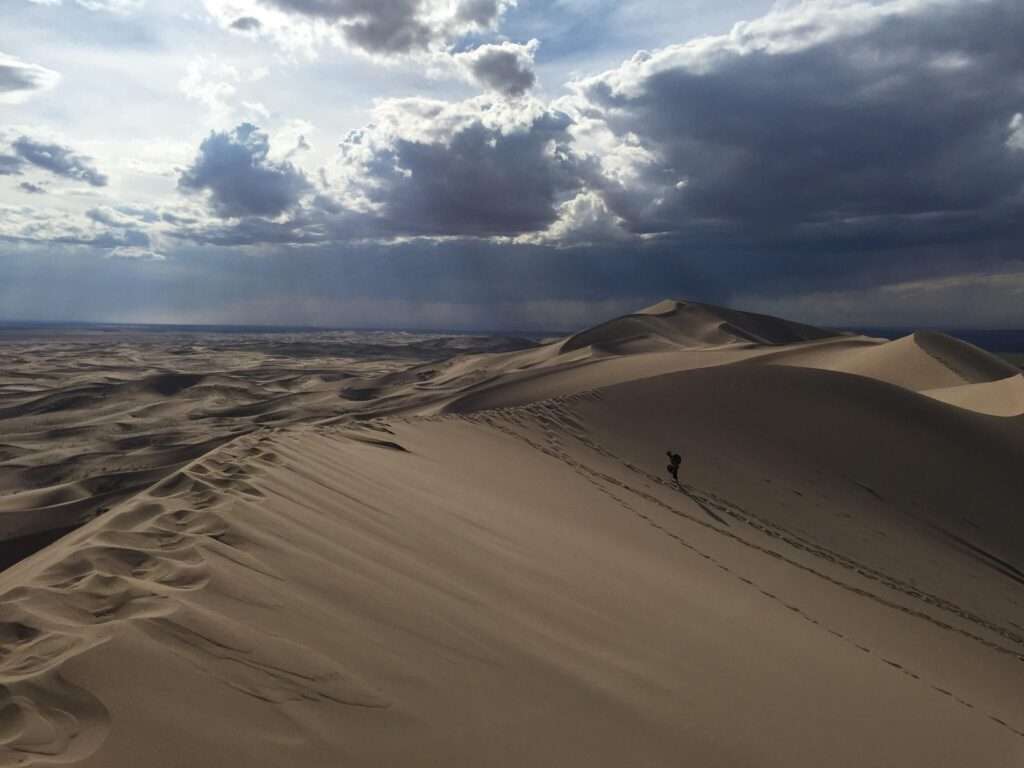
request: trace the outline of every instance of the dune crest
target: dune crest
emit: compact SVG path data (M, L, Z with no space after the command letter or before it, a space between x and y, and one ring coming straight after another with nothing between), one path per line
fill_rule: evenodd
M702 304L672 300L667 300L641 310L634 314L623 316L571 336L561 343L560 352L567 353L595 344L608 352L623 351L627 353L656 350L659 342L682 347L707 347L741 343L750 343L762 345L779 345L826 338L837 335L828 331L772 317Z

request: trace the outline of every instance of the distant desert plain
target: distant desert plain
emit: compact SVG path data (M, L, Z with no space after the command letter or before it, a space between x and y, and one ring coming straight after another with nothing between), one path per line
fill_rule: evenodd
M890 342L697 303L669 301L556 340L387 333L213 333L29 329L0 331L0 767L233 768L644 766L719 768L939 767L1024 767L1024 382L1020 368L951 336L925 331ZM666 471L667 450L681 455L678 483Z

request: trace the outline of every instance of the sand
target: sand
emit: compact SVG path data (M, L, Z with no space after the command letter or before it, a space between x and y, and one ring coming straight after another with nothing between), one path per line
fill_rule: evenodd
M35 330L0 334L0 568L6 567L218 446L265 426L308 422L359 409L366 380L408 368L411 364L475 350L516 349L535 346L527 340L385 333L200 334L173 332L55 331Z
M192 414L207 406L174 390L148 403L125 383L107 394L129 407L175 406L181 416L147 426L145 435L189 423L190 445L221 441L165 464L164 475L0 574L3 643L0 765L161 766L1015 766L1024 762L1024 521L1017 510L1024 488L1020 369L942 335L920 334L893 342L843 335L703 305L670 302L547 345L490 353L475 349L440 361L339 359L335 374L325 353L309 393L253 412L280 414L264 423L239 413L212 436ZM136 350L119 377L134 383L149 376L221 376L269 389L268 376L209 361L198 351L185 355L189 371ZM91 441L116 414L91 405L60 415L61 424L89 425ZM47 449L0 423L4 442L32 457ZM663 468L669 447L684 457L677 486ZM22 387L43 387L25 362ZM264 350L247 370L271 369ZM101 361L89 376L111 376Z

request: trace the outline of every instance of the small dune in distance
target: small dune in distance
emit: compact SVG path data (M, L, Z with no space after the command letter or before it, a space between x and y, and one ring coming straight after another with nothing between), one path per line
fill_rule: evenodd
M0 350L0 766L70 765L90 768L668 766L787 768L837 766L1012 766L1024 764L1024 376L1018 366L949 335L924 331L891 341L693 302L666 301L561 339L545 340L382 333L213 334L23 330L6 332ZM677 481L669 473L667 451L681 456Z

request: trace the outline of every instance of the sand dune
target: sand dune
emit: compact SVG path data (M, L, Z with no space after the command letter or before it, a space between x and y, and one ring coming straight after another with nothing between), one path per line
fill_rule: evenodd
M1022 377L979 350L930 333L892 342L829 334L784 322L674 301L542 347L465 355L381 372L275 374L122 372L118 397L139 408L170 407L191 392L193 409L211 409L209 387L242 378L226 407L282 416L268 423L241 414L223 426L253 425L194 455L163 462L164 476L0 575L2 719L0 765L162 766L876 766L1012 766L1024 759L1024 611L1024 521L1016 507L1024 492L1024 440L1018 408ZM89 500L94 486L47 477L36 510ZM683 454L681 485L672 484L663 467L668 447ZM43 443L9 439L11 464L43 450ZM38 388L10 408L54 394Z
M795 365L857 374L916 391L996 381L1019 374L1020 370L1009 363L953 337L935 332L920 332L891 342L861 337L844 339L832 344L786 350L760 358L760 362Z
M921 393L941 401L963 408L986 414L1005 417L1024 415L1024 376L1019 374L994 381L926 390Z
M1020 368L955 338L933 332L921 332L895 341L832 333L781 320L703 305L672 301L662 303L538 349L506 354L495 360L471 362L452 360L452 373L432 385L414 384L390 395L401 394L400 404L421 406L424 400L404 398L415 390L431 389L429 400L436 400L441 388L454 395L443 409L459 411L520 405L562 394L679 371L735 364L789 365L852 373L920 392L954 386L996 381L1019 374ZM756 344L745 339L756 337L765 341Z
M621 317L569 337L559 346L562 353L593 345L615 352L626 345L626 352L655 350L659 340L677 346L702 347L744 342L768 345L785 344L824 338L835 335L823 330L776 318L690 302L664 301L633 314Z
M358 392L366 383L416 362L481 350L517 350L535 346L523 339L397 334L216 334L76 332L37 332L6 335L0 353L0 565L6 567L225 442L265 425L313 421L357 409Z

